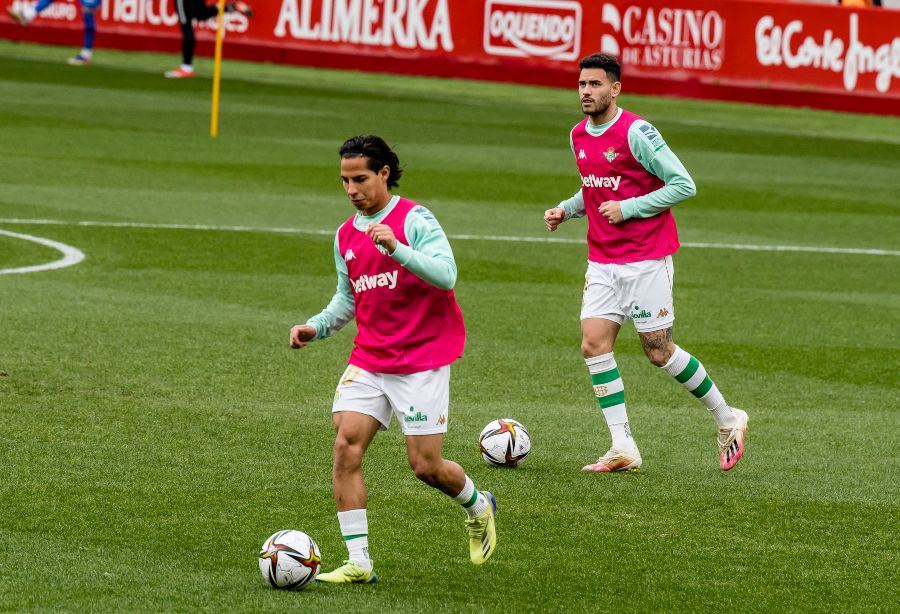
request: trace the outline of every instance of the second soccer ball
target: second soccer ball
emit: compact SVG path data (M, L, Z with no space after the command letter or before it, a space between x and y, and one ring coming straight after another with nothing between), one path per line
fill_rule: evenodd
M318 546L307 534L296 530L282 530L272 535L265 541L260 551L258 560L261 574L275 589L301 590L314 580L320 570L321 558Z
M530 452L531 444L530 436L524 426L516 420L509 418L501 418L491 422L482 430L479 439L479 446L482 457L488 465L513 468L522 463Z

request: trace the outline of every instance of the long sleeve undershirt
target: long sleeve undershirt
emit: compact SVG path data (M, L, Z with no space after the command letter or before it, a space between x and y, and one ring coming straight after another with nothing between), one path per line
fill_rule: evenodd
M628 142L633 156L649 172L663 181L666 185L643 196L621 200L621 209L624 219L652 217L696 194L695 184L682 163L667 145L658 131L650 124L644 120L637 120L630 127L628 133ZM582 192L580 188L572 197L561 202L559 206L565 210L565 219L585 216L585 206ZM600 136L620 118L623 109L619 109L614 119L607 123L595 127L588 122L587 127L588 133L594 136ZM648 130L642 131L641 126L649 126Z
M438 288L449 290L454 287L457 276L457 268L449 242L442 228L434 216L426 207L418 205L406 217L404 228L408 246L399 242L390 257L421 279ZM355 316L355 305L347 267L339 248L338 237L336 232L333 249L337 278L337 288L329 304L318 314L310 318L306 324L317 329L316 340L329 337L345 326ZM399 200L399 196L393 196L386 207L372 216L356 215L352 223L357 230L364 231L369 225L382 222L394 208Z

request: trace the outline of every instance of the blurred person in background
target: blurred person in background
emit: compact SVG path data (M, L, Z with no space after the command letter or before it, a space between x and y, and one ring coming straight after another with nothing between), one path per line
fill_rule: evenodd
M83 27L83 45L81 51L75 56L67 60L68 64L76 66L90 64L92 60L92 53L96 28L95 12L100 6L102 0L81 0ZM40 0L34 5L21 3L21 8L15 5L8 6L7 11L11 17L23 26L27 26L32 22L46 9L52 4L55 0Z
M174 79L189 78L194 77L193 59L196 43L194 28L194 20L206 20L219 14L217 4L207 5L204 0L175 0L182 37L182 63L178 68L165 72L165 77ZM252 17L253 12L251 7L241 0L225 3L225 12L237 12L247 17Z

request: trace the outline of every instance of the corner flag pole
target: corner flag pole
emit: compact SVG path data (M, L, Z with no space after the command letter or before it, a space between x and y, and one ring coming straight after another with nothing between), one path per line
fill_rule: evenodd
M216 138L218 133L218 120L221 66L222 51L224 34L223 19L225 4L225 0L218 0L218 7L217 26L215 48L211 115L210 134L211 138Z

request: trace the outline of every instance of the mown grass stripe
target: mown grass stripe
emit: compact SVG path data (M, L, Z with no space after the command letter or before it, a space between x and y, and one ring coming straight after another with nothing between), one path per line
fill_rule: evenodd
M66 225L90 227L165 229L198 230L233 232L252 232L290 234L305 234L325 236L333 236L336 230L289 227L275 227L232 225L166 223L132 222L111 222L84 220L74 221L43 219L11 218L0 218L0 224L45 225ZM900 257L900 250L822 246L772 245L702 242L682 242L680 247L704 249L715 249L743 251L794 252L882 256ZM491 241L502 242L563 244L583 245L585 240L550 237L499 235L451 234L447 237L453 240Z

